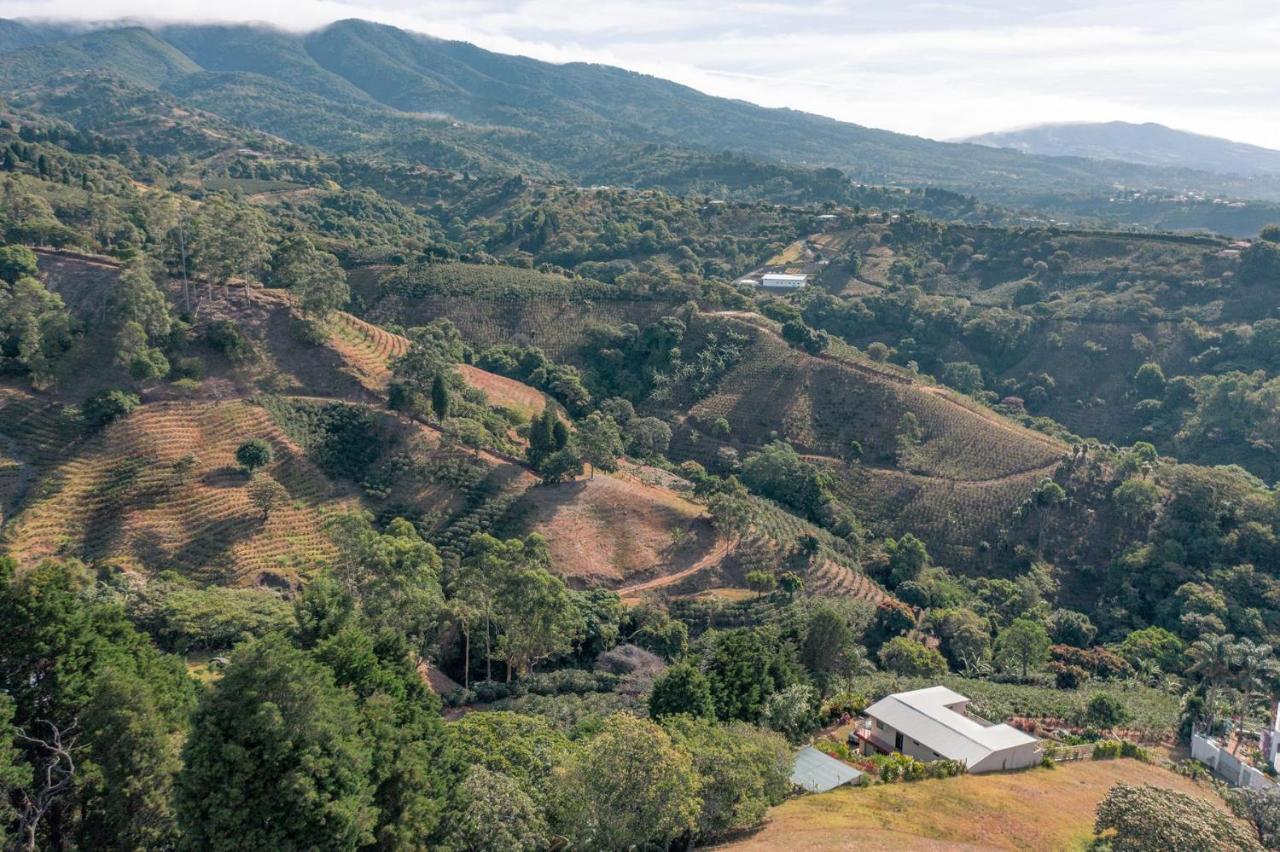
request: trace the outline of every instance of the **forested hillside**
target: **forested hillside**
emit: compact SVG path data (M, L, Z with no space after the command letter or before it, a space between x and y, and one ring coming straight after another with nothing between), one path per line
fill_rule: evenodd
M53 26L0 26L0 273L0 767L0 835L19 848L680 849L743 836L790 794L794 749L809 742L884 783L955 776L962 763L850 754L847 724L874 699L942 682L972 698L974 712L1042 736L1048 767L1058 755L1154 759L1198 730L1235 738L1241 760L1251 761L1280 663L1280 434L1280 226L1249 238L1031 224L972 195L1012 163L1030 163L1017 180L1083 181L1077 165L918 142L923 172L900 137L714 99L612 68L546 65L348 21L303 37L246 27L118 28L84 34ZM946 185L900 189L857 185L838 170L713 151L734 123L777 130L770 145L846 144L851 163L882 146L875 173ZM762 271L807 273L807 286L782 294L757 287Z
M0 56L0 93L66 118L93 108L103 132L130 113L133 86L175 97L185 106L292 141L339 153L377 154L469 170L498 169L589 183L642 185L783 200L847 200L852 188L833 189L829 168L860 184L945 188L977 196L984 202L1060 218L1249 234L1276 217L1280 183L1273 179L1071 157L1032 156L988 146L934 142L792 111L715 98L664 80L605 66L576 63L557 65L492 52L364 21L347 20L301 35L244 25L142 27L121 25L88 31L39 27L9 20ZM69 71L77 88L85 74L108 75L124 102L105 110L100 85L95 93L67 91ZM751 159L725 174L722 157L728 152ZM1224 207L1222 197L1246 199L1245 203ZM62 90L58 100L47 98L51 87ZM1117 198L1117 186L1132 194Z

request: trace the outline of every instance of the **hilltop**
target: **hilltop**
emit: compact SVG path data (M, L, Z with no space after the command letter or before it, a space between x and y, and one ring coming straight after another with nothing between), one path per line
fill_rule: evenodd
M1206 135L1173 129L1160 124L1113 121L1102 123L1079 123L1047 124L1014 130L993 132L967 138L966 142L1000 148L1007 148L1034 155L1083 157L1102 160L1115 160L1150 166L1183 168L1242 176L1280 174L1280 151Z

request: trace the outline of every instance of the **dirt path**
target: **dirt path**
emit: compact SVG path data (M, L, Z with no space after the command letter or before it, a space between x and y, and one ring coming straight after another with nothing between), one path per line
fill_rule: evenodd
M938 481L958 484L989 485L993 486L1006 483L1034 473L1041 473L1048 476L1057 468L1060 462L1054 461L1049 463L992 477L970 478L958 478L929 474L919 474L894 468L862 464L862 466L883 474L927 481ZM846 462L836 457L814 454L801 454L801 458L814 462L846 466Z
M688 577L705 570L722 561L736 548L740 540L736 537L731 539L723 539L718 541L715 547L691 566L678 572L617 589L617 594L624 598L655 589L672 585Z

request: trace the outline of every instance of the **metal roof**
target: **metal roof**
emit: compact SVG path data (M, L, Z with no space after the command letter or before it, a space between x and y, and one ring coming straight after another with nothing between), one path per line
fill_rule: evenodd
M807 280L808 276L804 274L788 273L767 273L762 277L767 280L803 281Z
M807 746L798 752L795 758L791 778L792 784L812 792L824 792L859 779L864 773L826 754L811 746Z
M970 768L997 751L1037 742L1035 738L1006 724L988 725L950 707L967 703L969 699L943 686L936 686L888 696L865 709L865 715L878 720L947 758L965 761Z

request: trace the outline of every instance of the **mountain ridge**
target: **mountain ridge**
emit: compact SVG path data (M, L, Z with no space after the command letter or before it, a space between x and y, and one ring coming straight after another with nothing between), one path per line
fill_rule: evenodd
M1113 160L1158 167L1180 167L1231 174L1280 174L1280 150L1234 141L1219 137L1176 129L1154 122L1109 121L1105 122L1070 122L1041 124L967 137L958 141L1009 149L1035 155L1058 156L1080 156L1094 159Z
M1227 175L1067 157L1038 157L979 145L938 142L788 109L773 109L709 95L671 81L610 66L582 63L554 64L350 18L303 34L254 25L180 25L33 32L0 38L0 85L9 97L37 90L54 70L108 70L131 82L164 90L227 119L329 151L405 155L417 138L436 146L460 145L481 161L507 163L523 171L581 180L621 145L662 144L711 153L726 151L806 168L836 168L858 183L950 188L1005 206L1042 206L1046 196L1108 195L1117 184L1135 190L1280 200L1280 180L1240 180Z

